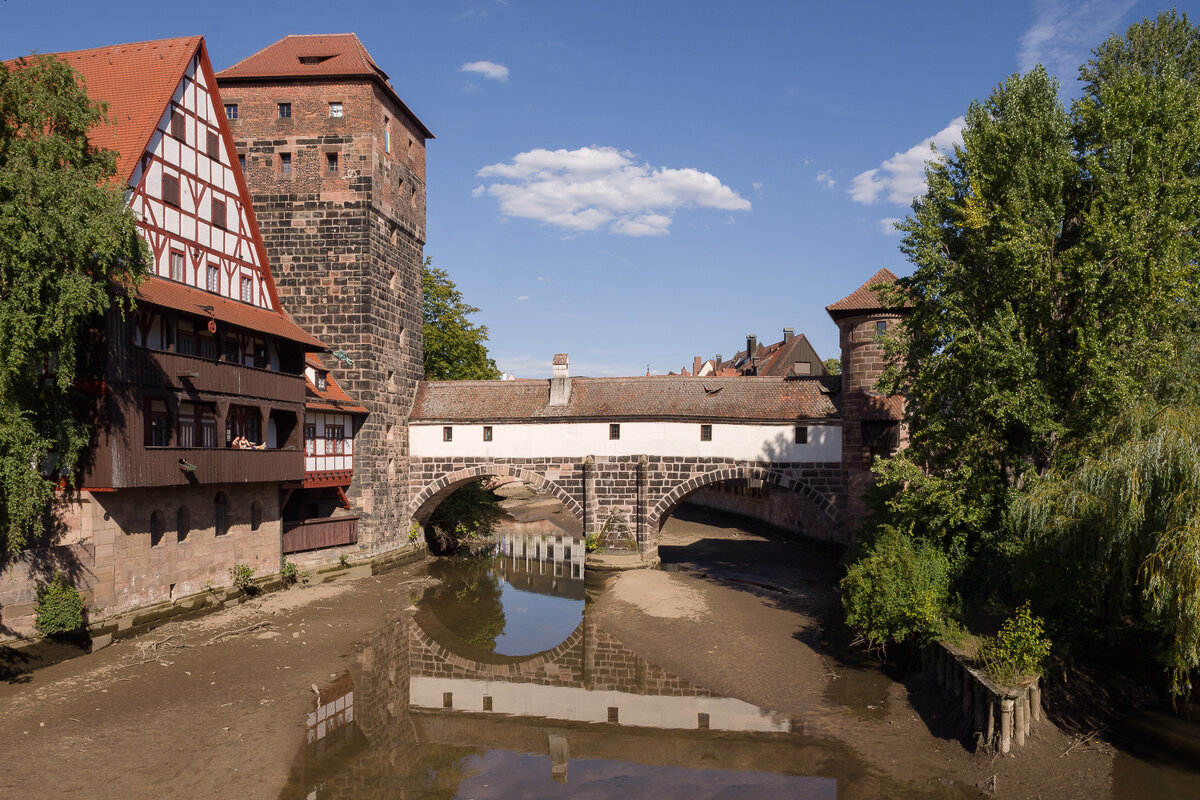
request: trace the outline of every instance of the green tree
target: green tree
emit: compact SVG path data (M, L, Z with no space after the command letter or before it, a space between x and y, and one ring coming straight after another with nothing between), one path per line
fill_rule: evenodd
M841 368L840 359L831 357L826 359L825 359L823 363L826 370L830 375L839 375L841 372Z
M484 380L500 378L500 373L486 349L487 328L470 322L469 317L481 310L468 304L444 270L433 267L431 258L425 258L422 280L424 303L424 368L426 380Z
M41 473L53 462L59 475L70 475L91 435L88 426L76 418L74 402L78 348L83 327L98 318L113 302L109 284L134 285L146 267L148 252L115 175L115 154L91 146L87 131L106 120L104 105L90 102L81 77L66 64L50 57L35 57L9 65L0 64L0 536L8 553L15 554L44 533L44 514L53 495L55 483Z

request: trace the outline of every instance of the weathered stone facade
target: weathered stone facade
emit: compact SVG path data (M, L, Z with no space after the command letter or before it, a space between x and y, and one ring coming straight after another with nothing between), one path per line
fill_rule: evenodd
M232 128L282 304L298 323L350 360L323 357L343 389L371 411L355 438L355 475L348 497L360 519L359 545L371 551L385 550L407 541L406 420L423 367L421 277L425 234L425 144L428 132L378 77L344 78L234 78L218 74L224 104L238 107ZM281 116L280 104L288 104L290 116Z
M585 534L598 536L602 547L656 553L658 532L663 522L687 495L702 487L729 480L763 480L798 495L798 513L805 523L802 529L817 538L845 542L840 519L843 502L842 465L836 462L790 463L765 463L716 458L645 456L526 459L411 458L410 462L408 514L423 525L441 501L469 481L488 476L514 477L556 495L582 523Z

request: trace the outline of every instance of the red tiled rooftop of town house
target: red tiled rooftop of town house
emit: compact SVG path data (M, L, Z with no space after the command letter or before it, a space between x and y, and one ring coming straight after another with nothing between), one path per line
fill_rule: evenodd
M289 35L217 73L218 80L225 83L267 79L293 79L355 77L372 79L382 86L413 119L427 138L435 138L397 95L386 74L374 61L355 33L336 34Z
M838 378L733 377L735 378L662 376L619 378L572 378L570 399L565 406L549 406L549 381L423 381L419 385L411 419L415 422L454 421L608 418L615 419L680 419L774 421L837 419Z
M368 413L367 409L356 402L341 388L327 368L315 354L309 353L306 357L306 364L317 371L326 373L326 388L322 391L314 382L306 380L306 399L305 406L309 409L356 413Z
M883 284L896 283L897 277L889 269L883 268L848 296L826 307L827 312L834 316L840 312L882 310L885 308L873 288Z
M202 44L202 36L191 36L125 44L76 51L44 54L66 62L84 77L89 98L108 103L108 123L100 123L89 132L89 141L96 147L114 150L117 154L117 177L124 183L131 176L188 64ZM19 64L19 60L6 62L11 69Z

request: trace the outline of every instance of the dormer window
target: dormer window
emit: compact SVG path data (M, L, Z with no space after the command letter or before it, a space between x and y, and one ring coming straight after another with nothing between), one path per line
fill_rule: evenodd
M327 390L327 373L323 372L316 372L316 386L318 390L323 391Z
M308 65L317 65L334 57L331 55L318 55L314 56L299 56L298 59L301 64Z

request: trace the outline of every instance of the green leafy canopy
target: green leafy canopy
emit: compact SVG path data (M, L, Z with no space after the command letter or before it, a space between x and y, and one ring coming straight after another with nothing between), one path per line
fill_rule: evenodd
M468 318L481 310L468 304L444 270L433 267L431 258L426 258L422 275L424 326L424 367L426 380L486 380L500 378L500 372L486 350L487 328L473 323Z

